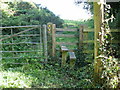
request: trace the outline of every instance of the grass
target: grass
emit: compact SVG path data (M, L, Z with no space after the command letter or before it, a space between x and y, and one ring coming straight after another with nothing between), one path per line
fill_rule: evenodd
M45 65L39 64L36 63L36 64L23 65L22 67L6 68L5 69L0 71L0 75L2 76L0 82L0 87L3 88L73 88L77 87L88 88L93 87L92 83L90 81L91 76L88 74L86 73L89 73L88 70L84 71L84 70L89 67L85 67L77 70L72 70L67 67L66 68L62 68L57 65L58 64L52 65L48 65L50 64Z

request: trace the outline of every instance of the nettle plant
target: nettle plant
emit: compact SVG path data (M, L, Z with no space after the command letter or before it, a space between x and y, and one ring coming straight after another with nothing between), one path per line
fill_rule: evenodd
M114 18L112 14L109 18L110 9L110 5L106 4L104 4L105 9L104 12L105 12L104 15L104 22L102 23L101 30L99 33L99 37L100 37L98 41L99 41L100 47L99 49L100 53L99 51L100 55L99 54L98 59L100 59L102 64L101 66L102 70L101 75L102 83L103 87L112 88L116 88L118 84L118 69L119 69L118 65L118 61L113 54L115 51L112 46L112 43L111 43L113 39L112 34L111 34L108 22L111 20L111 22Z

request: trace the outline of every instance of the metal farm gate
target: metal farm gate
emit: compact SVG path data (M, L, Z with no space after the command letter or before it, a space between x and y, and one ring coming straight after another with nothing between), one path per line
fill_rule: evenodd
M36 62L40 63L41 62L45 62L43 61L47 60L47 43L46 39L47 41L46 29L46 25L41 26L39 25L30 25L28 26L16 26L4 27L0 27L1 31L0 36L0 42L1 46L0 51L1 55L0 57L3 65L4 64L30 64Z

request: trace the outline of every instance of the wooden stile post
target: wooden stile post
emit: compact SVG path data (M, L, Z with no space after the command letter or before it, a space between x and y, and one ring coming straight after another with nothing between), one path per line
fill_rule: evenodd
M47 36L48 42L47 41L48 44L48 51L49 59L51 59L52 55L52 23L48 23L47 26L47 34L48 38Z
M56 25L54 24L52 24L52 57L55 57L56 43L56 38L55 34L56 30Z
M44 52L45 62L47 62L48 56L47 41L47 26L45 25L43 25L43 48Z

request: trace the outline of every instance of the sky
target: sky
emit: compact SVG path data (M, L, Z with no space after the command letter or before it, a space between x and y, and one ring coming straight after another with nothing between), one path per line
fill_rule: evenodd
M90 15L88 15L87 11L83 9L83 5L78 5L80 6L76 5L75 5L74 1L76 0L30 0L38 4L40 4L45 7L46 7L55 14L59 16L61 16L59 17L63 19L76 20L86 19L90 18Z

